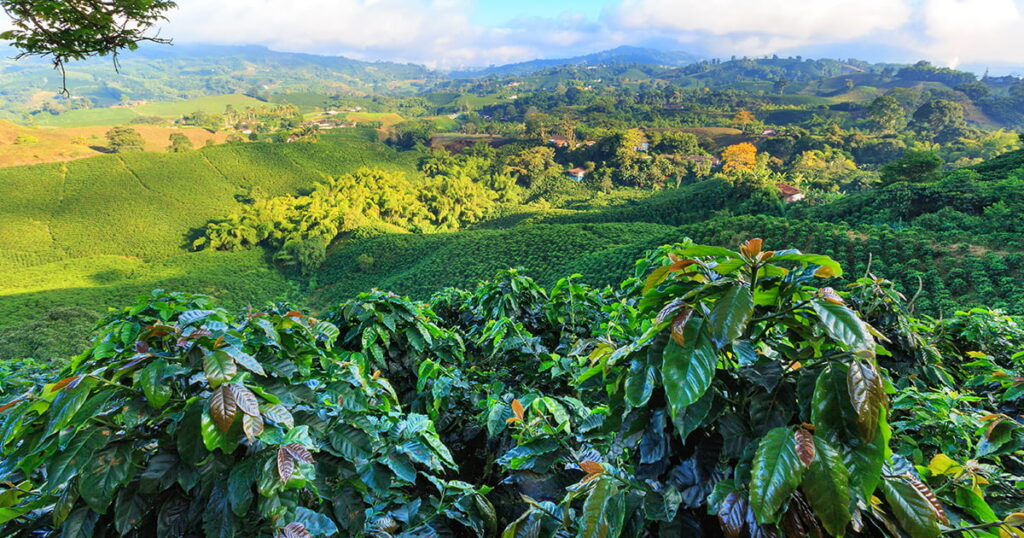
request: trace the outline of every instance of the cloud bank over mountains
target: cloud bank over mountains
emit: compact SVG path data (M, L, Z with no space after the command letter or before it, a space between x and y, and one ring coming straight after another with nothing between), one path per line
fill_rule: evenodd
M779 55L838 55L874 61L905 61L924 59L946 66L992 66L999 70L1024 70L1024 0L604 0L561 0L544 4L536 2L521 16L501 21L473 16L494 9L494 0L178 0L179 6L160 30L180 43L259 44L281 51L344 55L358 59L408 61L445 69L508 63L539 58L560 58L626 45L653 46L683 50L708 57ZM513 11L505 4L502 13Z

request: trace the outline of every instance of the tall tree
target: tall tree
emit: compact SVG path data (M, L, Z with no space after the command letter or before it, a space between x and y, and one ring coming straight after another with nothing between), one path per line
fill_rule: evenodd
M968 133L963 106L959 103L943 99L933 99L922 105L914 114L914 121L916 128L924 133L935 142L946 143L965 137Z
M180 153L189 151L193 149L193 145L190 139L185 135L181 133L172 133L169 137L170 144L168 147L168 152L175 153Z
M867 114L869 119L879 132L894 132L905 125L906 117L906 112L895 97L888 95L882 95L873 100L868 108Z
M741 143L725 148L722 155L724 163L723 167L723 171L727 173L742 172L750 172L754 171L757 164L757 149L752 143Z
M123 126L116 126L107 131L106 136L108 143L108 149L115 153L139 152L144 151L145 141L141 134L136 130L132 128Z
M740 126L741 130L745 132L750 124L756 121L756 117L753 113L748 110L740 110L733 118L733 122Z

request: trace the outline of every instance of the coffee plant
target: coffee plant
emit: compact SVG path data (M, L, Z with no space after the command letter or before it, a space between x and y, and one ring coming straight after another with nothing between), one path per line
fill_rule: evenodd
M869 274L844 285L842 268L829 257L790 250L769 251L755 238L736 251L686 242L657 249L636 263L635 275L616 288L594 289L567 277L548 290L513 269L470 290L445 289L425 304L375 289L321 315L282 304L232 315L202 296L159 291L109 315L90 349L69 362L51 384L14 383L0 408L0 520L7 534L81 536L489 536L518 537L693 536L1024 536L1024 380L1021 330L1011 318L981 309L944 320L916 319L892 283Z

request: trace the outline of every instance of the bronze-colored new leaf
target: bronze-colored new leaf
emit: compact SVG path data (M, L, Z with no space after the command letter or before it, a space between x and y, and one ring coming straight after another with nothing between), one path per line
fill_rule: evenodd
M749 240L739 248L741 254L746 257L752 259L757 257L762 252L763 240L759 238L756 238Z
M514 418L518 421L524 420L525 416L525 410L523 405L518 399L514 399L511 404L511 408L513 412Z
M6 411L8 409L19 403L29 399L30 395L25 395L14 399L6 403L7 404L0 405L0 412Z
M282 529L281 536L284 538L311 538L311 533L300 523L294 522L288 524Z
M580 481L583 483L588 482L603 475L605 472L603 465L597 462L590 460L586 460L580 463L580 467L587 475Z
M286 483L291 480L295 470L295 460L290 452L283 446L279 448L277 456L277 467L279 476L282 482Z
M254 415L244 414L242 418L243 431L249 441L254 442L256 437L263 433L264 429L264 420L258 415Z
M254 416L260 416L259 405L258 401L254 393L249 389L241 384L233 383L229 383L225 385L231 393L239 409L247 415Z
M794 434L797 454L802 463L806 466L810 466L813 462L816 454L813 435L808 431L802 428L797 428Z
M727 538L739 538L743 533L745 526L745 520L748 509L748 504L746 499L738 492L732 492L727 495L721 504L717 515L723 534Z
M671 326L671 336L677 345L684 348L685 342L685 328L693 313L692 309L686 309L679 312L674 319Z
M63 379L54 384L51 390L53 392L59 391L63 389L72 383L78 380L80 376L71 376Z
M928 501L936 515L937 518L941 523L949 525L949 521L946 515L942 504L937 498L932 490L924 483L914 477L909 477L908 482L918 493Z
M850 365L847 380L850 400L857 415L857 420L863 439L869 442L873 441L877 429L882 408L887 405L887 399L880 374L871 362L860 360L854 360Z
M214 390L210 399L210 415L214 422L220 430L225 432L229 431L234 421L237 411L237 404L233 394L226 386L221 386Z
M284 449L297 461L308 463L313 463L314 459L308 449L304 446L298 443L291 443L284 446Z

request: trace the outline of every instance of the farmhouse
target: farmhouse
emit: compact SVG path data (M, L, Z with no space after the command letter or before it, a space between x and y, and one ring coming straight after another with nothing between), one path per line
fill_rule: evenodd
M805 197L804 193L799 189L791 185L779 183L777 186L781 193L783 201L786 203L793 203L804 199Z
M569 146L569 143L567 139L559 137L554 137L549 140L549 143L554 146L560 148L564 148Z
M585 178L586 174L586 170L583 168L576 168L568 170L568 176L577 181L581 181Z

